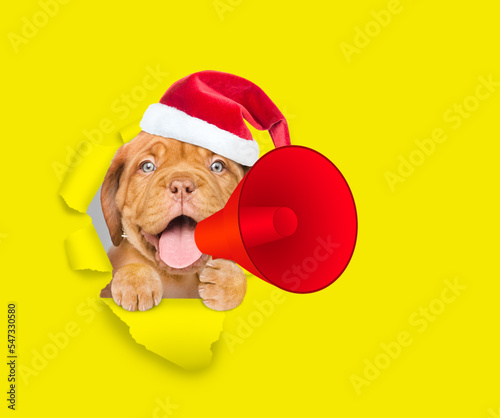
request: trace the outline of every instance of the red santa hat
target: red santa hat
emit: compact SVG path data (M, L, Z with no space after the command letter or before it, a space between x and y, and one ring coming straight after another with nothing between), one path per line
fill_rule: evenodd
M203 147L243 165L252 166L259 157L259 148L257 142L253 139L244 119L258 130L268 130L276 148L291 144L286 119L266 94L255 84L243 78L231 74L214 71L202 71L187 76L173 84L162 97L159 103L151 104L146 111L140 124L142 130L151 134L172 138L188 143Z

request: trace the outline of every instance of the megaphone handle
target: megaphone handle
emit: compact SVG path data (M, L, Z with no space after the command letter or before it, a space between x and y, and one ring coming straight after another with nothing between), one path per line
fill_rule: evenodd
M294 211L286 207L240 207L239 214L239 224L242 237L247 247L252 247L291 236L297 230L297 217Z

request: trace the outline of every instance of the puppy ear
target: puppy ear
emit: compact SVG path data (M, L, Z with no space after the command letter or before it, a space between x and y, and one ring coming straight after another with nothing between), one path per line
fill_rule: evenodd
M116 194L118 190L121 176L125 166L126 156L126 147L122 146L118 150L113 159L104 179L101 190L101 205L103 213L112 241L115 246L118 246L122 240L122 234L121 213L117 206L116 199Z
M246 166L242 165L243 171L243 175L246 175L248 172L252 167L250 166Z

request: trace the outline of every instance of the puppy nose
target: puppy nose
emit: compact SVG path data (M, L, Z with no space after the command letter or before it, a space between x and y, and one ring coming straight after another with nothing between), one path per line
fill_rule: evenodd
M172 180L169 186L170 191L174 194L181 194L185 192L185 193L190 194L194 192L196 188L195 184L194 183L191 179L185 178L179 178L181 179L176 179Z

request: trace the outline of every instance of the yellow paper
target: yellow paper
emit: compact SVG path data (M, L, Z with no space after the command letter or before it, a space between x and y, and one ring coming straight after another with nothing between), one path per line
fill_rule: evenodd
M2 123L0 193L0 306L4 339L8 303L17 303L17 409L7 411L7 341L2 341L1 417L103 417L188 418L195 417L496 418L500 416L500 342L498 336L500 283L498 279L500 111L499 1L372 0L303 2L256 0L217 0L122 2L87 0L30 0L5 3L1 18ZM338 167L351 187L359 216L358 242L350 264L334 285L309 296L275 292L271 285L250 276L244 304L226 313L221 333L209 331L203 343L188 349L193 359L182 364L210 364L192 372L173 362L178 356L173 347L151 344L134 321L166 313L157 329L185 310L163 302L148 315L134 311L125 322L97 296L111 279L107 264L86 212L120 143L132 140L147 106L158 102L169 86L189 73L208 69L234 73L257 83L287 117L292 143L307 146L324 154ZM251 131L264 152L273 148L268 134ZM111 148L94 156L87 153L98 146ZM308 167L299 164L288 169L307 172ZM455 279L462 288L450 291ZM72 165L74 153L83 158ZM62 183L66 169L73 171Z
M68 206L82 213L85 213L93 197L101 185L107 170L118 147L95 145L92 149L89 155L81 156L73 163L74 168L70 169L64 179L59 191Z
M102 299L120 319L127 325L134 340L156 354L177 365L189 370L199 369L208 366L212 358L211 344L219 339L225 314L211 311L199 300L184 299L163 301L160 306L145 312L129 312L116 305L111 298ZM85 212L100 185L117 147L105 146L96 146L88 156L78 156L78 163L73 163L74 168L64 177L60 192L68 206L80 212ZM112 270L112 266L92 224L88 223L85 227L73 232L67 239L65 243L68 259L72 268L76 270L91 270L107 272ZM138 132L138 121L119 131L123 140L128 143ZM100 288L96 288L96 293L100 292Z
M143 345L149 350L175 364L187 370L197 370L207 367L212 359L211 345L218 340L221 332L225 314L221 312L212 311L205 307L200 299L163 299L159 305L147 311L140 311L130 312L116 305L111 297L102 300L111 308L112 312L129 326L131 336L139 344Z
M92 224L90 224L85 227L76 231L69 236L66 241L66 248L68 259L72 268L76 270L84 270L86 269L107 272L112 270L111 264L95 230Z

